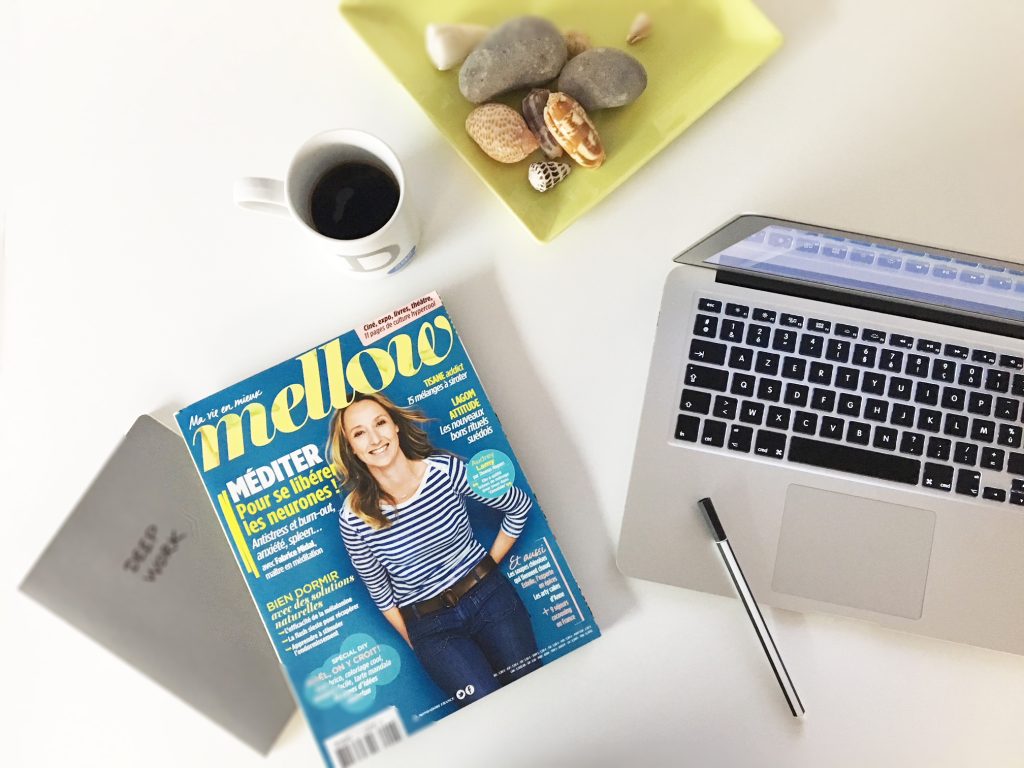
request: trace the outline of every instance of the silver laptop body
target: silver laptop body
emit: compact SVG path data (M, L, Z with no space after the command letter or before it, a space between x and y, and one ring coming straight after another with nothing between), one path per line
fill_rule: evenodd
M685 251L666 280L619 544L618 566L628 576L724 595L734 594L695 502L712 497L754 593L767 605L802 611L819 611L864 619L904 631L1016 653L1024 649L1024 265L760 216L741 216Z

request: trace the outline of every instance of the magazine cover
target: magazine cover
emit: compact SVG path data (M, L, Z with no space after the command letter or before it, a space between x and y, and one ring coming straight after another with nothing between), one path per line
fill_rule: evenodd
M176 418L288 678L328 765L345 768L599 637L599 631L439 297L434 292L181 410Z

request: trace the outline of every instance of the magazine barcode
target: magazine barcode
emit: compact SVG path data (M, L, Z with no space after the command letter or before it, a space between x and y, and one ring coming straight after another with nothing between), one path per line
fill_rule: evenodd
M353 726L325 740L324 744L335 768L347 768L404 739L407 735L396 707L389 707L376 715Z

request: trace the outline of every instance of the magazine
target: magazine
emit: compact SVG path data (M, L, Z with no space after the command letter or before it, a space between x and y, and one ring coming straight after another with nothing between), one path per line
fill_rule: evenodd
M598 628L438 295L431 293L182 410L176 418L291 685L329 767L345 768L599 637Z

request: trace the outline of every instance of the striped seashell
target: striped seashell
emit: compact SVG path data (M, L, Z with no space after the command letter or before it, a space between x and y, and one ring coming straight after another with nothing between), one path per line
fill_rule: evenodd
M544 112L550 93L549 89L537 88L530 91L522 103L522 112L528 126L538 140L541 149L549 159L554 159L562 156L563 150L551 134L544 121Z
M569 175L571 168L568 164L553 161L533 162L529 167L528 178L532 187L539 192L546 192L556 185Z
M523 160L539 147L537 139L530 130L522 116L515 110L503 104L489 103L476 107L467 117L465 125L467 132L486 154L497 161L505 163L514 163Z
M545 124L556 140L570 157L583 167L596 169L605 161L605 151L595 126L579 103L566 93L554 92L549 97L544 113Z

